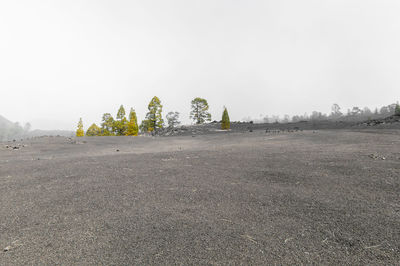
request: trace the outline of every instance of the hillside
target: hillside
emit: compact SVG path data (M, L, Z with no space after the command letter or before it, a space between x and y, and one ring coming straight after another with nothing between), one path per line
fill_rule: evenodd
M10 121L4 117L0 115L0 129L3 128L8 128L13 126L14 124Z
M0 141L9 140L13 138L23 137L24 131L22 127L17 123L14 123L4 117L0 115Z
M74 136L74 132L65 130L42 130L38 129L31 131L26 131L17 123L12 122L6 118L0 115L0 141L7 141L15 139L28 138L32 137L45 136L64 136L69 137Z

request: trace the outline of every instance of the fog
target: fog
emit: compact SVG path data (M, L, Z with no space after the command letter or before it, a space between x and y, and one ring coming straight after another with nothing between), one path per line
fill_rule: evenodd
M287 114L291 116L317 110L328 114L333 103L337 103L345 110L354 106L374 108L390 104L400 99L400 2L380 0L344 0L228 1L86 1L1 1L0 6L0 83L1 96L0 114L11 121L30 122L33 128L74 130L81 116L86 127L95 122L99 124L103 113L109 112L114 115L122 103L128 111L132 107L136 109L139 121L143 120L152 96L158 96L164 106L164 116L170 111L179 111L184 123L189 123L190 101L197 96L208 100L213 118L219 120L222 115L223 106L227 106L231 120L241 120L246 117L258 118L266 116Z

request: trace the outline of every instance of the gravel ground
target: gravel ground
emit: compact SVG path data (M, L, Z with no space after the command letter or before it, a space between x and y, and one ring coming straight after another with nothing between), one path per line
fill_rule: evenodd
M263 131L232 133L221 132L208 135L165 137L99 137L72 139L61 137L40 138L0 144L0 265L121 265L144 264L334 264L399 264L400 258L400 130L372 130L366 131L331 130L309 131L278 134L267 134Z

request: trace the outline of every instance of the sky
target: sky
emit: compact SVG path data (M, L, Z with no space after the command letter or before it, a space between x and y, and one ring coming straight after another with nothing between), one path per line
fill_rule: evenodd
M147 106L153 96L158 96L162 102L164 116L170 111L180 111L182 123L189 124L190 102L194 97L207 98L213 119L220 120L224 105L228 108L231 121L275 115L311 113L314 109L328 114L333 103L338 103L344 111L354 106L374 108L400 101L400 1L396 0L214 0L131 0L96 0L42 1L0 0L0 114L13 121L30 122L33 128L74 130L81 116L86 128L93 122L100 124L102 113L110 113L115 116L121 103L127 111L133 106L140 121L145 117Z

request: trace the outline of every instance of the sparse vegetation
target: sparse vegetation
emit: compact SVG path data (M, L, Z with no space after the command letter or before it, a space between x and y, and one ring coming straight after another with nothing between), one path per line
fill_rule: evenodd
M164 121L162 118L162 109L163 107L159 98L154 96L149 103L146 117L139 126L135 110L132 107L129 114L129 121L125 115L125 110L122 104L117 113L116 119L113 118L110 113L103 114L101 126L100 129L95 123L87 130L86 135L91 136L111 136L115 135L120 136L137 136L139 131L143 133L150 132L154 134L160 133L164 128ZM360 108L356 106L343 113L340 106L336 103L331 106L331 113L328 115L321 112L313 111L310 116L306 113L303 115L296 115L292 117L285 115L281 118L278 116L265 117L261 120L256 120L256 122L273 123L290 123L305 122L309 121L316 124L319 121L332 122L336 122L340 121L349 123L367 121L373 121L395 115L400 117L400 106L398 103L376 108L372 111L368 107ZM191 107L190 118L197 124L202 124L207 121L211 121L211 115L208 111L209 107L207 100L197 97L191 101ZM172 129L180 125L179 116L179 112L169 112L166 116L168 129ZM221 129L225 130L230 129L230 118L226 107L224 107L221 123ZM76 134L78 136L85 136L81 119ZM29 130L30 124L25 125L25 131ZM246 121L253 122L249 116ZM22 127L16 124L23 131ZM0 137L5 137L1 135L0 130Z
M362 108L355 106L348 110L345 114L341 111L341 107L337 104L333 104L331 113L328 115L317 111L313 111L310 116L306 113L303 115L294 115L288 122L313 121L336 121L355 122L359 122L368 120L379 119L384 118L396 114L396 108L397 104L394 103L380 108L377 108L373 111L367 107ZM270 123L281 122L287 122L287 117L281 118L278 116L274 116L270 117L266 116L260 122ZM247 119L250 120L251 118Z

